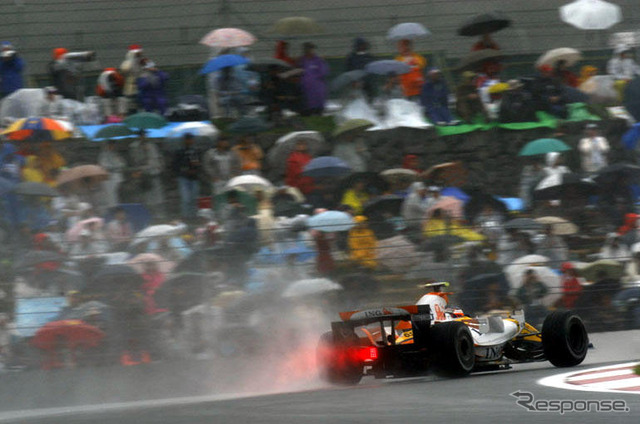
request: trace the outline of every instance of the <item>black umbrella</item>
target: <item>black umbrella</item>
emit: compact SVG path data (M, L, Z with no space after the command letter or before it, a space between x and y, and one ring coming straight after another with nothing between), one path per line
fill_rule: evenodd
M466 239L455 235L446 234L432 237L428 237L425 242L423 242L419 250L424 251L438 251L449 247L453 245L461 243L466 242Z
M389 189L389 183L377 173L373 172L359 172L350 175L342 179L338 184L338 188L336 192L338 202L341 201L345 191L354 186L358 181L365 181L365 190L371 194L377 195L381 195Z
M506 222L504 227L507 229L512 229L522 231L528 231L526 230L535 231L539 231L543 229L543 225L531 218L517 218Z
M587 197L597 193L597 185L592 180L584 178L574 173L563 173L549 176L541 181L533 192L535 200L546 200L561 199L569 197Z
M489 287L497 284L498 289L496 294L500 299L505 299L509 290L509 286L508 281L503 273L487 273L477 275L465 281L463 285L463 290L459 293L458 298L460 305L467 314L470 314L484 309L489 299Z
M266 131L270 128L269 124L260 118L254 117L243 117L231 125L228 130L229 133L240 134L255 134Z
M247 67L247 69L252 71L259 72L266 72L274 69L280 72L286 71L292 69L292 66L288 63L284 61L274 58L260 58L252 61Z
M476 36L499 31L510 26L511 22L505 15L497 11L493 11L493 12L477 15L466 20L457 30L458 35L465 36Z
M347 86L351 85L352 83L363 79L367 74L364 70L353 70L341 74L332 81L329 88L333 91L337 91L342 89Z
M598 172L594 179L597 184L605 185L618 182L623 179L625 179L631 183L629 180L640 178L640 166L627 163L617 163L605 167L598 171Z
M93 277L84 290L85 293L91 293L107 295L116 295L124 291L135 291L139 290L144 282L141 276L132 266L120 265L108 265L101 268Z
M456 69L460 71L472 69L473 70L475 66L480 66L484 61L491 60L498 60L504 58L504 53L498 50L492 49L484 49L482 50L474 51L472 52L462 59L461 59L456 68Z
M174 312L182 312L202 303L207 299L207 289L212 281L210 277L205 273L189 272L182 272L165 281L163 285L156 291L155 296L158 306L167 308Z
M485 207L491 207L495 212L500 214L505 218L508 214L508 209L505 203L504 203L495 197L489 194L481 192L477 192L473 193L470 193L470 198L464 206L464 212L466 219L470 222L474 221L478 214L480 214Z
M20 259L13 265L17 269L21 269L30 268L43 263L50 262L63 262L66 258L62 255L56 252L43 250L44 251L38 251L34 250L28 252L20 257Z
M393 195L384 195L375 198L364 205L363 214L367 216L378 216L382 214L389 214L392 216L399 216L404 200L403 196Z
M636 121L640 121L640 77L636 77L626 85L624 92L624 97L623 104L626 109L633 117Z
M48 185L43 183L31 182L21 182L15 186L14 193L25 196L48 197L56 197L60 195L58 191Z

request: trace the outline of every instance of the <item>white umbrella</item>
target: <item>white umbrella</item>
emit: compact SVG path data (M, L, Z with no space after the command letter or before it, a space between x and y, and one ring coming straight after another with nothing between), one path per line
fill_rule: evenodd
M539 67L543 65L547 65L554 66L558 61L563 60L567 62L567 66L572 66L583 58L581 52L572 48L564 47L553 49L548 51L538 58L535 65Z
M289 298L321 294L334 291L343 290L343 287L339 284L325 278L317 278L315 279L306 279L297 281L289 285L283 292L282 297Z
M422 25L418 23L402 23L396 25L389 30L387 35L387 39L396 41L397 40L408 39L412 40L417 38L426 36L431 34L429 30Z
M317 131L295 131L287 134L277 140L275 144L270 150L267 159L268 163L272 168L277 169L283 174L285 170L286 161L289 155L294 149L296 143L300 140L306 140L309 148L309 152L312 156L316 156L322 149L325 145L324 137Z
M248 46L253 44L256 42L256 38L250 33L244 30L236 28L222 28L211 31L200 40L200 44L202 44L210 47L229 48Z
M548 289L548 294L542 300L542 304L546 306L551 306L562 296L561 283L561 277L557 273L547 266L536 264L525 263L515 264L506 267L505 272L510 283L511 289L511 293L513 296L522 285L525 273L528 269L532 269L536 274L539 279ZM541 256L539 255L528 255L531 256Z
M206 137L214 139L218 136L220 132L214 125L204 122L186 122L175 127L168 132L167 138L182 138L185 134L189 133L197 137Z
M552 233L555 235L570 235L578 233L578 227L571 222L561 217L549 216L544 217L536 218L535 221L543 225L550 225L552 228Z
M187 228L185 224L172 225L168 224L162 224L147 227L136 234L131 244L133 246L145 242L147 242L154 238L163 237L170 237L177 236L184 232Z
M400 168L393 168L381 172L380 174L382 177L389 178L398 177L413 178L413 179L417 178L418 174L416 171L410 169Z
M235 177L228 181L227 185L225 187L226 190L230 190L240 188L250 191L263 190L269 191L273 189L273 185L266 179L256 175L243 175L241 176Z
M589 103L606 104L615 104L618 100L618 94L615 88L615 77L611 75L597 75L590 78L584 82L578 87L580 91L589 94Z
M601 0L577 0L560 8L560 17L562 21L580 29L587 30L602 30L607 29L621 21L622 17L621 8L617 5Z

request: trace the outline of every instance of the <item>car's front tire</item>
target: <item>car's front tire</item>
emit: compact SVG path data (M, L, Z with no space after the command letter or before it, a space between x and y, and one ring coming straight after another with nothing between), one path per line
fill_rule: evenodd
M589 340L587 332L583 322L579 316L570 311L554 311L545 318L542 329L542 342L545 356L555 367L571 367L582 363L586 356L589 345Z

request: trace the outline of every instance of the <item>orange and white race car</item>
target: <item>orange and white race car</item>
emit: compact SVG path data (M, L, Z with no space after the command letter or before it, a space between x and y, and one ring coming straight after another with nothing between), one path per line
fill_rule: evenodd
M340 313L341 321L333 322L330 331L322 335L317 349L318 363L323 377L330 382L338 384L357 384L365 374L380 378L416 376L432 370L441 375L460 376L476 371L509 368L511 364L547 360L557 367L569 367L579 365L586 356L589 345L589 339L584 325L580 317L570 311L554 311L546 317L541 331L525 322L522 310L507 314L474 318L467 316L459 309L448 307L448 293L440 290L448 283L435 283L427 285L433 290L425 295L414 305L395 307L388 307Z

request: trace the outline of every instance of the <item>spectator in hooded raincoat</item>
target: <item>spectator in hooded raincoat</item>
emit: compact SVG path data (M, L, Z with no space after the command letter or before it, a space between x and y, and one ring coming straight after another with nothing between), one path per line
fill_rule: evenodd
M305 140L298 140L296 143L295 150L287 157L285 176L285 183L290 186L298 188L304 195L311 193L314 189L314 182L312 178L303 176L302 173L304 168L313 158L308 151L308 142Z
M422 88L420 99L421 104L424 108L426 114L430 121L439 125L447 124L454 120L448 106L449 90L440 70L435 67L428 71L427 79Z
M424 83L424 77L423 72L427 65L427 62L425 58L414 51L411 40L406 39L398 41L398 47L399 55L394 59L405 63L411 67L411 71L399 77L402 85L404 96L409 99L417 98L421 94L422 86Z
M144 62L143 70L136 82L138 89L138 100L146 112L157 112L164 115L168 104L165 89L166 83L168 79L168 74L158 69L153 61L148 60Z
M144 63L143 50L141 46L137 44L131 44L128 48L124 61L120 64L120 71L124 77L125 81L124 82L123 93L126 97L128 101L128 105L127 105L129 112L133 112L137 111L138 93L137 81L142 72Z
M303 55L299 60L298 66L304 70L301 80L301 85L305 102L304 107L304 114L309 115L321 115L324 111L327 94L326 78L329 73L329 67L325 60L316 54L316 45L309 42L303 43Z
M23 88L23 78L22 74L25 64L24 60L20 57L12 44L7 41L5 41L0 44L0 97L5 97L17 90Z
M363 70L367 64L375 60L369 51L370 45L364 38L358 37L353 40L353 49L346 59L346 71ZM372 78L368 75L363 80L363 90L370 102L374 98L374 90Z
M354 218L356 225L348 232L348 242L350 259L357 264L365 268L373 269L377 267L377 240L373 231L367 226L367 217L360 215Z

